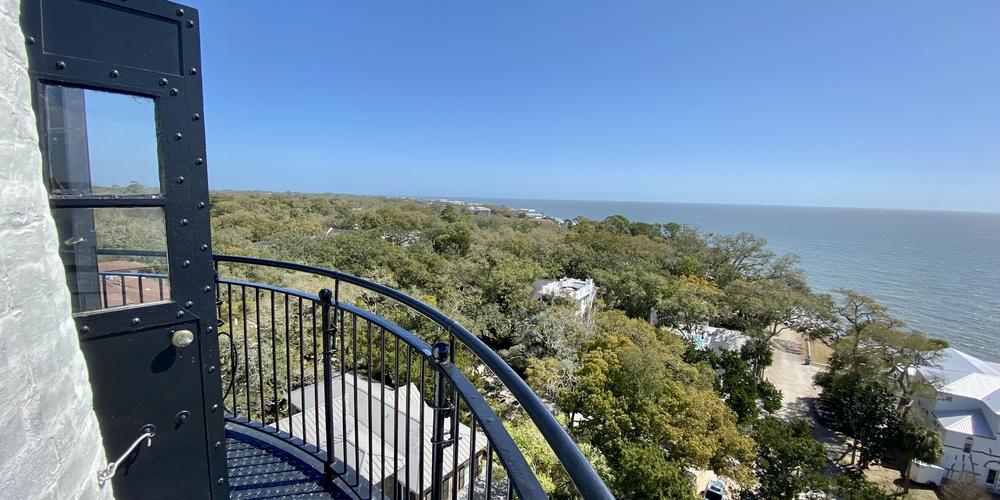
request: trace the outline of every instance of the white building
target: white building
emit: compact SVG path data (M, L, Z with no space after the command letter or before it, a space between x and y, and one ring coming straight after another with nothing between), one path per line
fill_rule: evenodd
M471 206L466 208L467 211L474 215L489 215L493 212L490 208L483 206Z
M334 457L341 463L358 472L360 476L382 491L393 491L394 481L408 491L407 499L418 500L430 494L432 479L432 463L433 409L423 401L418 386L411 384L397 390L366 378L347 374L333 378ZM299 412L279 421L278 427L296 437L326 449L325 400L323 386L321 382L288 393L289 404ZM459 422L457 461L453 456L454 450L449 445L444 452L447 459L443 461L444 492L450 491L454 476L453 461L458 463L458 489L468 489L470 456L474 456L477 476L483 471L487 438L478 431L473 441L470 427ZM446 438L451 434L452 420L447 417L444 424Z
M702 350L711 350L719 354L725 351L740 351L745 344L747 343L748 339L742 332L719 327L715 327L705 324L701 324L689 329L680 330L680 335L684 338L693 342L696 348Z
M916 398L915 407L927 420L927 425L941 433L944 451L938 465L946 469L948 478L964 471L972 474L977 482L993 492L1000 492L1000 442L997 438L1000 433L1000 364L984 361L952 348L947 348L938 366L922 366L915 370L917 378L930 382L937 391L935 398Z
M540 279L534 283L530 297L537 300L562 298L575 302L578 306L578 315L587 316L592 309L597 290L592 278L583 280L565 277L558 280L550 280Z

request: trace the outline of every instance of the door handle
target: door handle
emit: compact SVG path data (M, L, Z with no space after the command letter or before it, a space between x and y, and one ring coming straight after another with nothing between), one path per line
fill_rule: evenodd
M155 426L151 424L145 424L140 430L141 434L136 439L118 459L110 463L104 468L98 472L98 477L99 483L103 485L103 483L113 478L117 471L118 466L145 440L147 447L151 446L153 437L155 437Z

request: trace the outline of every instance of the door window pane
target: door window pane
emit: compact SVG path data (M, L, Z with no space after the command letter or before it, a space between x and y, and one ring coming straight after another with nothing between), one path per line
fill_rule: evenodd
M60 253L66 270L67 284L71 293L74 313L168 300L170 296L166 251L164 216L162 208L62 208L53 210L60 241Z
M55 196L112 194L117 195L147 195L160 193L160 182L154 102L151 98L53 85L46 85L43 90L46 167L46 176L50 194Z

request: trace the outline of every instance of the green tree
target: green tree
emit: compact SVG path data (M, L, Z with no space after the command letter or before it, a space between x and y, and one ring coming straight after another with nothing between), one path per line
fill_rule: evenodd
M457 223L448 225L445 230L434 238L433 242L434 250L440 254L446 255L463 256L467 255L471 246L472 232L470 226L463 224Z
M618 477L614 483L614 488L619 497L628 498L693 499L693 484L678 465L669 461L664 450L655 445L641 443L627 446L622 452L622 456L617 465Z
M933 390L926 381L915 378L912 367L936 364L948 344L944 341L928 337L921 332L907 329L905 323L890 315L887 309L870 297L848 290L841 290L842 301L837 310L845 325L842 337L834 343L834 354L831 360L830 371L834 373L858 371L870 377L884 379L888 382L897 398L897 408L905 419L915 396L933 394Z
M742 232L735 235L716 235L711 238L712 247L707 257L707 274L723 284L736 279L752 281L769 280L802 281L802 272L795 267L799 258L793 255L778 256L768 249L766 239L746 232Z
M845 474L829 480L829 484L826 489L826 491L840 498L854 500L890 500L895 497L888 494L884 491L876 484L866 480L862 474L855 473L853 474Z
M693 276L684 276L670 281L670 286L666 287L656 304L657 317L661 323L689 333L700 324L708 323L720 313L718 304L722 296L722 292L712 283L704 279Z
M753 441L742 433L736 424L736 417L714 393L712 374L684 362L680 356L684 347L675 336L658 336L654 328L642 320L630 319L618 311L597 315L598 334L582 355L575 387L563 395L561 407L584 416L575 432L599 448L617 471L626 458L626 452L636 443L646 443L659 447L670 461L680 467L710 468L743 484L748 484L754 480L749 465L754 455Z
M822 483L821 474L826 460L824 446L811 436L812 428L806 420L795 420L784 422L772 417L768 417L756 422L753 435L758 447L758 454L755 469L758 482L756 496L760 498L794 498L797 494L821 487Z
M545 491L551 498L558 499L578 498L578 494L568 474L534 423L524 418L519 418L513 421L503 423L520 450ZM588 443L577 443L581 451L604 481L609 484L614 484L615 474L602 454L598 450Z
M760 409L769 412L775 412L781 408L782 399L781 392L768 381L758 379L751 363L756 359L752 350L745 349L739 353L727 351L716 357L714 365L721 374L719 380L719 391L730 408L737 414L738 422L742 425L750 424L757 420Z
M896 410L896 397L888 383L884 379L871 377L859 370L853 370L842 373L821 373L817 378L817 384L822 387L821 398L837 414L832 426L852 440L850 451L852 455L852 461L862 469L868 468L870 464L885 457L892 446L892 439L901 419L900 415Z
M463 214L451 204L447 204L441 211L441 219L448 223L455 223L461 221L463 218Z

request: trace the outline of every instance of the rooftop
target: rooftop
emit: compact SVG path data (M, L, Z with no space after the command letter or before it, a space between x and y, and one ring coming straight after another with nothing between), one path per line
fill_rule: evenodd
M404 477L401 483L407 485L409 491L418 494L428 491L432 482L432 441L433 429L432 408L424 402L417 384L410 384L396 389L351 373L333 377L332 388L334 396L333 415L336 458L355 470L371 483L377 485L388 477ZM281 420L278 426L290 430L291 435L306 440L316 435L320 447L326 448L326 420L312 417L323 413L325 404L324 387L320 382L291 391L288 396L289 403L300 412ZM469 459L472 445L479 456L486 447L487 437L478 431L473 441L469 426L459 423L458 448L457 458L450 456L443 463L443 476L451 475L455 462L461 469ZM450 417L446 417L444 427L449 430L453 427ZM407 465L407 458L412 459L413 467ZM370 421L366 415L375 415ZM425 491L419 490L422 483Z
M1000 414L1000 365L991 362L985 361L953 348L946 348L936 366L923 366L916 368L920 375L932 383L939 393L982 401L987 407L995 413Z
M994 435L988 422L981 410L976 409L970 410L945 411L935 412L933 413L942 427L948 430L964 434L989 438L993 439Z

